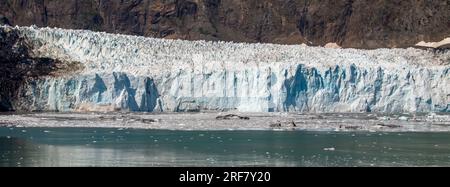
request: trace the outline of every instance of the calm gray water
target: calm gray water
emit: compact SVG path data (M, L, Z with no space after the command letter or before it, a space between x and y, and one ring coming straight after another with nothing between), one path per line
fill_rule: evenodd
M91 128L11 128L1 127L0 132L0 166L450 166L450 133L387 133L313 132L291 131L282 132L272 131L177 131L155 130L109 129Z

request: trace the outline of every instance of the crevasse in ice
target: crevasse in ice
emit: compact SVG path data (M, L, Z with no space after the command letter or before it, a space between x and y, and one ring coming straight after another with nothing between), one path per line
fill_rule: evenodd
M219 42L169 40L101 33L90 31L27 27L15 27L30 42L35 56L80 62L86 67L82 72L64 76L49 76L29 81L22 87L20 96L16 102L16 106L26 106L28 110L61 111L90 110L161 111L236 110L244 112L426 112L434 111L450 112L450 51L437 53L415 49L386 49L368 50L346 49L330 49L297 45L254 44Z

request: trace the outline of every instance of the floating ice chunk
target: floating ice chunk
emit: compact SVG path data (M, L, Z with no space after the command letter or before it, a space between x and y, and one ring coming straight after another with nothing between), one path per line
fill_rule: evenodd
M409 119L409 118L405 116L401 116L400 118L399 116L399 120L404 121L408 121Z

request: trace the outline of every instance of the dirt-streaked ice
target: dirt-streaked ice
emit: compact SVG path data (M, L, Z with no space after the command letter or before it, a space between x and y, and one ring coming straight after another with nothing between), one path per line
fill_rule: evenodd
M413 49L379 49L375 50L333 49L295 45L252 44L217 42L169 40L110 34L87 31L28 27L14 27L17 31L29 41L35 56L80 62L86 67L79 74L55 77L46 77L28 82L21 90L15 106L26 106L26 110L87 111L95 110L159 111L236 110L243 112L370 112L450 112L450 51L436 52Z

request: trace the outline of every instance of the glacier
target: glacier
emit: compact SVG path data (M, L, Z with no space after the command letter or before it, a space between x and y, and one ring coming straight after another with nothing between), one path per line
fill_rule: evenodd
M251 112L383 112L387 113L402 112L450 112L450 52L413 49L381 49L371 50L349 49L333 49L300 45L255 44L240 43L172 40L104 33L82 30L68 30L56 28L12 27L29 43L32 55L36 57L58 59L64 62L78 62L84 66L82 71L55 76L49 75L27 80L20 88L18 96L13 102L15 110L36 111L129 111L152 112L230 111Z

